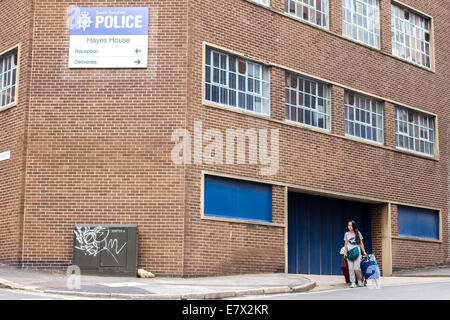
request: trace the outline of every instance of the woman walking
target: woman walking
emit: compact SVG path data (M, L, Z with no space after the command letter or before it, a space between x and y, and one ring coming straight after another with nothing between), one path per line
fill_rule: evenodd
M358 231L356 223L354 220L348 222L348 229L349 231L345 233L344 238L345 243L344 256L347 260L351 284L350 287L353 288L355 287L355 273L358 282L358 286L363 286L360 266L361 262L361 250L365 257L366 255L367 257L362 240L363 238L362 234Z

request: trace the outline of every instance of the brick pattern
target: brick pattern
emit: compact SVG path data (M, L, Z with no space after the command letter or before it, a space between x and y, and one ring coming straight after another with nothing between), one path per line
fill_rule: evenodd
M25 266L44 268L62 268L72 262L73 225L78 223L95 224L138 224L139 238L138 266L158 274L181 275L182 269L184 218L184 166L174 166L170 159L172 145L170 141L171 134L175 129L184 127L186 101L187 1L74 1L38 0L34 2L35 10L31 96L25 208L25 246L21 259ZM69 32L66 26L66 13L69 6L146 6L150 8L149 69L100 69L96 70L68 69Z
M381 39L380 40L381 50L388 53L392 53L392 47L391 24L391 1L384 1L379 1L380 5L380 35Z
M331 127L332 133L343 136L345 135L345 122L342 120L345 119L345 108L344 103L345 91L342 87L336 86L331 86L331 123L332 121Z
M436 51L436 59L442 67L435 74L389 56L389 28L386 24L390 17L383 17L383 46L381 52L331 34L296 20L241 0L220 2L212 1L191 1L190 62L189 75L190 91L187 124L191 128L194 121L202 120L205 127L216 128L223 131L227 128L278 128L280 132L280 170L275 176L261 177L257 166L187 166L186 195L189 203L186 214L192 220L187 225L185 240L186 255L185 274L215 273L217 269L200 258L200 253L207 249L209 254L208 261L219 261L228 260L233 251L225 246L213 248L202 224L198 224L199 208L195 204L199 198L200 169L242 176L260 178L320 189L418 205L440 207L446 218L448 210L447 195L448 185L446 179L448 167L444 159L448 156L441 150L439 162L378 147L358 141L343 139L311 130L282 124L225 110L202 105L201 95L202 77L202 45L204 41L242 54L248 57L278 65L271 68L271 88L283 87L282 66L338 83L332 86L332 132L340 136L344 135L343 113L344 85L438 114L440 123L447 123L450 116L439 101L449 99L440 86L447 86L445 80L450 74L444 67L450 62L445 55L444 45L449 41L437 35L447 22L442 9L444 1L429 1L426 5L416 0L407 3L434 16L436 24L436 46L442 48ZM395 147L395 133L394 104L385 103L385 146ZM372 210L374 251L382 265L381 254L380 223L376 208ZM246 251L247 259L240 269L265 270L265 265L260 263L258 254ZM285 108L284 99L274 99L272 89L271 118L277 121ZM248 236L249 231L239 224L208 222L208 230L226 230L231 227L242 228L241 232ZM448 247L447 222L444 218L444 243L438 245L437 255L441 260L448 259L446 251ZM340 34L341 24L340 11L332 10L330 31ZM394 270L400 260L404 259L404 252L396 249L397 241L393 241ZM439 126L441 146L446 143L447 127ZM279 248L279 256L284 253L285 239L280 237L279 242L270 244ZM283 13L282 1L272 1L271 9ZM264 238L281 233L278 229L265 228ZM381 9L386 12L386 3ZM195 258L189 256L195 251Z
M379 267L381 272L383 272L383 268L382 245L382 233L381 229L382 225L382 212L386 209L387 205L383 204L384 205L371 205L371 222L372 230L371 228L372 238L372 252L375 256Z
M284 15L284 0L271 0L271 10L244 0L117 1L99 0L91 2L46 0L5 0L0 3L0 12L2 49L21 43L21 81L18 106L0 113L1 136L0 147L12 151L12 160L0 164L1 181L7 191L1 194L0 240L8 245L0 247L0 258L36 268L62 268L72 262L73 225L77 223L139 224L139 266L158 274L173 275L204 275L285 271L285 227L206 220L201 218L201 182L202 170L268 180L389 201L442 208L443 244L420 243L393 239L393 268L450 260L448 241L448 138L450 75L447 32L449 25L446 0L402 0L407 4L433 16L435 27L436 73L431 72L390 56L388 16L382 17L382 49L378 51L340 37L342 26L339 1L330 1L330 33ZM440 159L435 161L308 129L284 124L284 70L279 65L340 84L332 87L332 132L343 137L343 86L348 86L437 114L439 118ZM65 17L69 5L112 6L149 6L151 14L149 68L142 70L70 70L67 66L69 40ZM277 65L271 68L271 118L265 119L203 105L202 101L203 45L204 41ZM185 128L193 133L194 121L202 121L203 130L214 128L224 133L226 129L278 129L280 136L279 151L280 157L279 170L274 176L262 176L260 170L264 165L174 165L170 158L172 148L171 133L178 128ZM284 187L273 187L273 219L277 224L285 221ZM395 145L392 116L394 105L385 103L385 145ZM377 208L372 209L374 250L379 258L380 247ZM396 229L396 215L392 210L393 236ZM388 6L387 1L382 1L382 16ZM25 247L21 248L22 234Z
M329 9L329 13L330 17L329 20L330 26L329 30L337 34L342 34L342 1L338 0L339 1L329 1L330 8Z
M11 151L11 159L0 162L0 183L1 187L0 198L0 249L0 261L14 265L19 265L22 246L22 222L24 191L26 144L26 126L28 117L31 45L32 27L32 2L24 0L2 0L0 4L0 53L20 45L18 60L20 68L18 72L18 86L17 105L6 110L0 112L0 152Z
M384 144L389 147L395 148L396 146L396 136L395 109L395 105L389 102L384 102L383 111L383 122L384 140Z

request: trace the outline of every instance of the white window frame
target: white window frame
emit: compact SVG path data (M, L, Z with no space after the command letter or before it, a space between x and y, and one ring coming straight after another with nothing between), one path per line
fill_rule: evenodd
M343 36L377 49L380 49L381 41L381 36L380 9L379 0L342 0L342 32ZM372 9L373 19L370 18L369 14L370 10L369 7ZM371 34L373 35L373 45L370 40ZM367 32L367 43L365 40L365 35ZM359 24L359 17L361 17L361 20ZM366 26L363 25L365 21ZM364 15L364 10L366 14Z
M395 3L391 3L391 24L392 46L392 54L396 57L414 64L419 65L428 69L431 69L432 60L431 22L431 18L425 16L409 8L404 7ZM408 19L405 18L405 11L408 12ZM426 41L425 34L428 34L429 41ZM425 59L425 63L423 63L423 59Z
M428 156L435 156L436 152L436 125L435 116L430 115L425 113L403 107L397 106L395 108L396 138L396 148ZM424 146L424 151L420 151L421 146L419 145L423 142ZM400 146L400 137L402 137L403 146ZM426 144L428 143L430 152L426 152L427 149ZM413 120L411 123L409 117L412 113ZM414 121L417 115L417 126L415 121ZM417 132L418 136L416 136L416 126L417 128ZM406 147L405 139L408 142Z
M300 76L292 73L286 73L286 81L291 81L295 78L297 82L296 87L294 88L286 83L285 90L289 97L286 101L286 119L290 121L322 130L331 131L331 87L329 84ZM306 94L310 96L310 100L313 96L315 99L315 108L311 108L310 106L305 106L305 104L300 102L300 92L305 99ZM310 82L310 91L309 93L299 86L301 82L305 85L305 81ZM319 99L324 99L324 112L319 112ZM308 111L311 112L310 124L306 123L304 114ZM296 119L292 119L291 107L297 108ZM319 126L319 114L322 115L325 126L324 128ZM296 100L294 105L290 98L290 91L294 91ZM324 97L319 97L319 84L323 86ZM317 125L314 125L312 118L312 113L316 114L316 119ZM302 121L299 121L298 112L302 112ZM315 91L315 94L312 93ZM312 88L314 86L314 90Z
M344 119L345 127L345 135L353 137L374 143L380 144L384 144L384 107L382 102L369 96L362 95L352 92L346 91L345 94L344 107L345 105L345 115ZM377 140L367 138L367 131L363 138L361 132L361 126L369 127L371 131L371 138L373 135L373 131L375 128L377 135ZM361 108L361 104L357 107L356 99L365 99L370 101L369 110ZM365 121L361 121L361 112L364 112L365 116L367 116L366 113L369 112L370 123ZM350 104L346 102L349 98L349 94L354 96L354 103ZM356 135L356 125L360 125L360 136ZM351 120L347 117L350 115L350 108L354 109L353 110L353 120ZM350 125L354 126L353 127L353 134L350 133ZM356 115L357 111L359 114L359 120L356 119ZM376 121L375 125L373 122L373 116L375 116ZM373 112L373 104L375 103L375 112ZM381 113L377 112L380 108Z
M18 48L16 48L9 50L4 53L0 54L1 67L0 70L0 111L11 107L17 104L18 88ZM16 60L16 64L14 60Z
M321 28L329 30L329 0L285 0L285 13L297 18L315 25ZM321 25L317 23L317 14L318 12L323 15L325 15L325 25L323 24ZM308 14L308 19L304 19L303 12L304 8L307 8ZM317 10L317 1L321 1L321 10ZM290 12L293 4L294 9L294 13ZM314 21L310 21L312 16L314 17ZM298 11L301 10L301 12Z
M260 114L270 117L270 68L262 64L245 59L207 46L205 54L210 54L208 65L205 61L205 74L209 72L209 83L205 77L205 100L209 102ZM218 68L213 65L214 54L221 56L226 56L226 69L219 69L226 72L226 79L225 83L219 82L214 82L214 69ZM219 87L219 101L213 101L213 85ZM227 93L226 102L221 102L221 89L225 89ZM230 74L234 75L235 79L235 88L230 88ZM245 63L245 73L239 73L239 63ZM244 95L244 107L240 107L239 99L240 95ZM239 81L239 77L242 77L245 83L243 88L240 90ZM234 92L235 104L230 103L230 92ZM231 60L235 61L234 71L231 70ZM250 96L252 103L251 110L248 103ZM208 96L207 88L208 84L210 87ZM252 89L248 88L251 81ZM256 68L257 74L253 72ZM219 65L220 68L220 60ZM220 82L220 74L219 79Z

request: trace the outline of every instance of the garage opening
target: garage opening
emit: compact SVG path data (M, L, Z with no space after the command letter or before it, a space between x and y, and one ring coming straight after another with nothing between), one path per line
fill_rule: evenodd
M288 192L288 272L304 274L341 275L340 267L342 260L339 252L344 243L343 238L347 228L347 221L355 220L359 229L363 236L364 245L368 253L372 252L371 215L371 204L320 196L303 194L295 192Z

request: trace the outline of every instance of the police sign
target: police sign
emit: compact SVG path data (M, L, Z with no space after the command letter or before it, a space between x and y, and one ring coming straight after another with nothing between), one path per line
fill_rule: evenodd
M82 7L71 7L70 28L70 41L69 68L147 68L148 46L148 37L149 9L145 7L98 7L94 8Z

